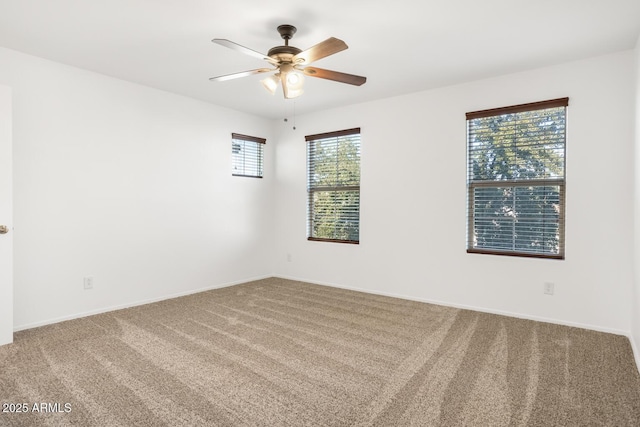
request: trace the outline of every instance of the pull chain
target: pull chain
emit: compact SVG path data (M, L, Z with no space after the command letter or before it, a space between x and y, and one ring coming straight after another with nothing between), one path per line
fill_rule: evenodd
M296 102L294 99L293 104L293 130L296 130Z
M295 99L293 102L293 125L292 129L295 130L296 130L296 114L295 103ZM284 122L288 122L288 118L286 117L284 118ZM286 115L286 111L285 114Z

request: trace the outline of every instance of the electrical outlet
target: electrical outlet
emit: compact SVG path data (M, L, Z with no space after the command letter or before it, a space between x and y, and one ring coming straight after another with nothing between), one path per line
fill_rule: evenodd
M545 282L544 285L544 294L551 295L555 294L554 293L554 283L550 282Z
M84 277L84 290L88 290L93 289L94 283L94 278L91 276L86 276L88 277Z
M289 253L287 253L287 262L292 262L292 255Z

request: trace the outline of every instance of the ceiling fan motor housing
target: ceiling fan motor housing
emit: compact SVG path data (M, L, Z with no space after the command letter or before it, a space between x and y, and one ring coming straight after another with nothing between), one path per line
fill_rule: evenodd
M281 61L290 62L292 57L301 52L302 50L296 47L292 46L276 46L269 50L267 55L277 61Z

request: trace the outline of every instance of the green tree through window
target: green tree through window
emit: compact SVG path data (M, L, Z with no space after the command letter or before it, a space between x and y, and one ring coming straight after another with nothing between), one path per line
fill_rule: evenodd
M348 243L359 243L360 179L360 128L341 131L307 136L307 164L308 212L307 231L309 240L321 240Z
M553 100L496 109L467 113L468 191L468 215L467 252L493 253L497 254L564 258L564 237L566 110L568 98Z

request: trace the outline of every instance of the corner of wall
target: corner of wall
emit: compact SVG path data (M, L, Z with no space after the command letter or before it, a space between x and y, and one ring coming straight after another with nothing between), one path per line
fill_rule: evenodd
M636 42L635 53L635 82L634 141L634 216L634 228L633 267L634 271L633 284L633 296L631 308L630 342L633 350L637 366L640 371L640 349L637 344L640 343L640 233L640 219L638 219L638 213L640 213L640 34Z

